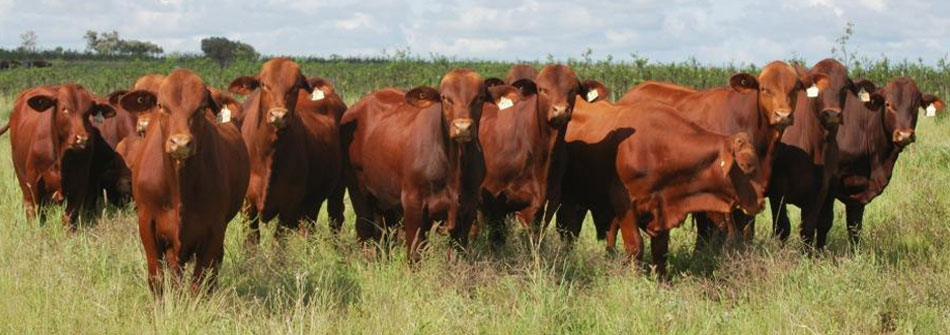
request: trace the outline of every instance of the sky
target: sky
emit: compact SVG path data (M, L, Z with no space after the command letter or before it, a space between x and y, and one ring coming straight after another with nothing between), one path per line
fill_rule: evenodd
M802 58L812 62L828 57L848 21L854 23L854 34L848 48L862 57L919 60L932 64L950 54L950 0L778 0L768 1L732 0L530 1L476 1L302 0L213 1L165 0L0 0L0 48L18 47L22 31L35 30L40 48L62 47L84 50L84 31L119 31L121 38L153 41L169 52L200 53L200 39L211 36L222 36L247 42L266 55L329 56L375 56L407 49L413 54L423 56L436 54L466 59L514 60L578 59L587 48L592 50L594 58L632 59L633 53L656 62L683 62L693 57L703 64L763 64L776 59Z

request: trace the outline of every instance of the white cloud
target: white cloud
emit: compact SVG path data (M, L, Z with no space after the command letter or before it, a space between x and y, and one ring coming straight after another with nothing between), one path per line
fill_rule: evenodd
M373 21L371 16L360 12L356 12L352 18L348 19L338 20L334 21L333 25L337 28L344 30L354 30L362 28L373 28Z

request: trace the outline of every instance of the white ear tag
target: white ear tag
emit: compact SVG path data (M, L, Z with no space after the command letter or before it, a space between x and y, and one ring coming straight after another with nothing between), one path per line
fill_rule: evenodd
M498 102L497 105L499 109L500 110L504 110L509 108L513 106L513 104L512 100L506 97L501 97Z
M93 117L93 122L100 125L104 123L104 117L102 113L100 112L98 113L96 113Z
M325 93L320 89L314 89L314 90L311 96L311 101L316 101L323 100L325 97Z
M869 102L870 100L870 95L864 88L860 88L862 89L858 92L858 96L862 102Z
M814 84L806 90L807 96L807 97L812 98L814 98L818 96L819 92L819 89L816 84L815 86Z
M934 117L936 114L937 109L933 103L932 103L925 109L926 113L925 115L929 117Z
M586 100L589 102L594 102L599 96L599 92L597 89L593 89L589 91L586 96Z
M229 107L225 106L219 112L217 119L218 123L226 123L231 121L231 111L227 108Z

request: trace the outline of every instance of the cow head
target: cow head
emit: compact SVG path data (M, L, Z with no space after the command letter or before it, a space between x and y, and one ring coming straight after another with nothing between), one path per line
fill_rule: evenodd
M548 123L555 127L564 127L570 119L574 108L575 98L579 96L589 102L603 101L609 93L605 86L598 82L590 80L582 83L568 66L559 64L551 64L544 67L538 74L535 81L537 86L539 109L546 113Z
M843 119L842 113L845 102L848 95L856 96L863 89L868 90L868 87L858 87L848 76L847 68L839 62L833 59L825 59L816 64L808 73L809 75L820 74L824 74L827 78L827 83L823 85L818 81L815 86L819 89L817 97L810 97L815 105L818 117L824 127L829 130L836 129L841 123Z
M757 78L747 73L740 73L733 75L730 79L730 86L738 92L745 94L757 93L758 97L758 106L763 115L773 127L782 130L791 125L794 120L793 113L797 99L797 93L813 85L827 85L826 77L822 74L817 74L800 76L794 68L781 61L776 61L765 66Z
M207 126L213 126L206 116L207 111L217 115L219 108L213 99L211 93L200 77L187 70L181 69L174 71L165 78L156 94L145 90L137 90L130 92L122 97L120 102L123 108L130 111L139 112L156 108L154 119L163 120L159 125L164 143L165 152L175 160L180 162L185 161L194 155L201 144L195 134L200 134Z
M255 90L260 89L258 112L263 114L259 118L267 125L277 130L283 129L295 111L298 95L302 92L309 94L313 93L313 88L302 73L298 64L288 58L275 58L265 63L259 73L252 77L248 76L236 78L229 86L229 92L245 95L251 93Z
M515 82L526 79L534 81L538 75L538 71L532 65L528 64L516 64L510 69L506 75L504 83L512 86Z
M915 131L919 110L931 108L935 111L943 110L945 106L944 102L932 94L921 94L916 84L912 79L905 77L893 78L883 89L876 93L872 93L872 98L879 95L880 99L883 99L883 121L885 130L895 145L899 147L904 147L914 142L916 138Z
M459 143L466 143L472 141L478 133L477 127L485 103L500 104L503 98L515 101L518 91L513 87L501 84L500 80L494 78L487 80L483 79L477 72L469 69L457 69L443 76L438 90L430 87L418 87L407 92L405 99L407 103L418 108L427 108L436 103L440 104L444 129L447 133L449 138Z
M92 126L89 120L94 116L100 116L108 119L115 115L115 110L107 103L101 101L93 96L81 86L73 84L58 86L55 91L47 91L32 96L26 101L30 108L41 113L51 113L51 125L57 147L64 148L68 151L79 150L84 150L89 143Z
M156 74L148 74L137 79L133 86L133 90L145 90L157 94L159 88L165 77L164 75ZM146 111L134 112L129 112L135 116L136 123L135 125L136 133L143 138L151 117L151 110ZM121 106L119 101L122 95L128 93L128 91L122 90L120 95L114 97L115 102L112 102L113 98L111 95L109 100L116 106Z
M755 214L762 210L764 203L764 187L755 181L755 174L759 161L751 138L746 132L739 132L728 137L720 151L720 157L719 166L724 177L729 178L735 189L739 208L749 214Z

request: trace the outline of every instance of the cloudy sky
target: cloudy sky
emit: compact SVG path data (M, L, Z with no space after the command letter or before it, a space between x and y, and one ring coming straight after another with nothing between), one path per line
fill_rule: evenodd
M41 47L85 48L82 37L86 30L107 31L118 30L123 38L153 41L168 51L199 52L200 39L209 36L223 36L248 42L264 54L369 56L408 47L412 53L425 56L433 53L464 58L516 60L545 60L549 54L558 59L577 57L588 47L596 59L609 55L626 60L634 53L658 62L681 61L694 57L706 64L759 63L796 56L813 62L828 56L848 20L854 23L856 31L850 47L863 56L915 60L919 58L930 64L950 53L950 0L781 0L769 1L735 0L527 1L523 2L487 0L474 1L306 0L207 1L171 0L0 0L0 47L9 48L19 45L21 32L35 30Z

